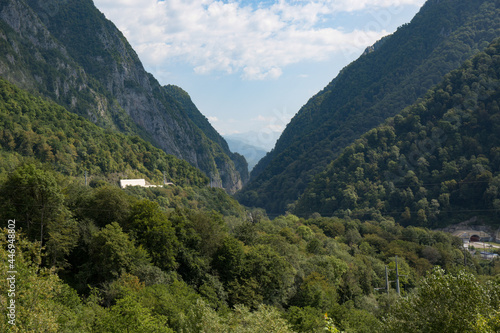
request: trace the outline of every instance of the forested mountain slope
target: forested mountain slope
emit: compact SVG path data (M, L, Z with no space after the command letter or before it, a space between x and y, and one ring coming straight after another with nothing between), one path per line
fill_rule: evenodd
M35 97L0 78L0 151L4 154L15 154L25 157L31 157L54 166L54 170L68 176L82 176L86 171L90 179L104 179L117 182L119 178L145 178L153 184L162 184L164 173L168 176L168 180L180 185L206 186L209 180L201 171L188 163L164 152L143 139L102 128L54 103L39 97Z
M252 171L250 183L240 192L238 198L244 205L262 207L271 213L281 213L302 193L315 174L320 172L348 145L365 132L381 123L389 116L393 116L425 94L428 89L439 82L446 73L458 67L467 59L487 46L495 37L500 36L500 15L499 2L490 0L474 1L447 0L441 1L431 0L426 3L410 23L401 27L393 34L376 43L372 51L365 54L342 70L332 82L304 105L286 128L273 150Z
M5 302L15 302L15 327L5 314L0 321L0 332L166 332L319 333L335 326L345 332L406 332L409 325L416 332L469 331L481 326L486 333L498 331L500 320L500 284L498 278L500 263L463 251L462 242L450 234L417 227L402 227L391 217L372 213L369 219L357 219L353 216L300 218L291 214L270 220L259 210L247 211L223 190L206 187L208 180L198 169L164 152L141 139L104 129L50 101L30 94L0 79L0 220L4 221L0 234L0 259L16 268L15 273L0 269L0 278L11 282L0 284L0 294ZM471 78L470 89L463 87L465 92L472 90L479 94L466 105L485 103L500 96L491 94L491 84L489 66L493 58L498 78L498 52L473 62L482 83L478 86L469 71L463 75ZM166 169L170 180L181 185L156 188L130 187L122 190L115 185L120 170L158 182ZM376 289L384 286L387 268L391 268L388 279L395 280L396 255L403 297L398 297L392 285L388 292ZM89 187L83 183L83 173L86 169L93 178ZM425 321L431 303L437 310L430 321ZM12 293L11 274L15 274L15 297ZM447 271L433 269L437 264ZM445 300L436 304L435 299Z
M187 111L183 101L179 101L150 74L146 72L136 54L120 31L97 10L91 0L48 1L28 0L5 0L0 3L0 75L19 86L50 98L59 104L101 126L139 135L164 151L187 161L201 170L231 193L242 187L242 180L235 164L245 173L246 169L241 157L230 153L223 139L213 137L215 131L193 104Z
M497 39L491 46L445 77L444 81L430 91L424 98L378 127L371 130L350 146L322 173L318 176L298 202L295 211L302 216L316 211L323 215L344 214L357 216L390 215L403 225L417 225L435 228L455 222L477 217L484 222L497 224L500 213L500 39Z
M244 156L238 153L231 151L227 142L212 126L206 117L201 114L191 99L187 92L179 87L172 85L168 85L163 87L176 101L180 103L183 109L191 120L202 130L209 139L213 141L216 145L213 145L213 149L223 150L223 153L230 157L240 175L241 181L245 184L249 179L248 164ZM230 179L224 179L224 177L230 177L232 174L221 174L220 177L222 178L223 184L232 182ZM224 169L223 165L218 165L227 162L223 159L218 158L216 162L220 169Z

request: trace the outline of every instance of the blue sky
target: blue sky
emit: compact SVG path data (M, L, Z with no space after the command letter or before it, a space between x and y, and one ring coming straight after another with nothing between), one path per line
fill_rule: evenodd
M187 91L200 110L222 135L254 131L261 135L254 135L257 144L269 149L291 118L307 100L329 83L341 69L359 56L365 48L410 20L423 4L425 0L317 0L313 1L297 0L258 1L168 0L94 0L95 5L122 31L138 54L146 69L150 72L163 84L175 84Z

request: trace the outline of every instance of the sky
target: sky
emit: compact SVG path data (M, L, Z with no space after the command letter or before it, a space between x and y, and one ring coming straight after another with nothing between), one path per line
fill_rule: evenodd
M139 56L146 70L152 73L162 85L174 84L187 91L198 108L221 135L236 135L249 137L254 145L270 149L289 121L310 98L326 86L338 73L341 69L360 56L366 48L384 36L393 32L400 26L411 21L425 1L421 0L278 0L273 1L229 0L224 1L204 0L94 0L95 5L120 29Z

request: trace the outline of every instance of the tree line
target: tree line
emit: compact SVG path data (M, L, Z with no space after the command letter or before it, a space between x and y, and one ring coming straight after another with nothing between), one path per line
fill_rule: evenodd
M418 227L403 227L389 217L366 219L314 216L308 219L287 215L270 220L262 210L246 210L220 189L171 187L154 189L132 188L124 190L108 182L87 186L77 179L57 173L49 165L26 160L9 173L3 175L0 186L1 220L16 218L17 238L17 324L12 327L4 316L0 324L3 331L98 332L322 332L327 328L350 332L400 332L411 322L416 332L449 331L482 327L484 332L493 332L499 325L500 261L486 261L463 250L461 241L449 234ZM389 291L377 289L385 287L385 269L389 269L389 280L395 280L396 255L403 298L399 298L392 283ZM432 303L447 315L433 317L433 322L420 325ZM1 238L0 255L7 259L7 231ZM1 284L0 295L5 298L7 285ZM447 295L447 289L454 298L437 302ZM479 301L470 301L470 294L477 295ZM211 199L202 200L206 190Z

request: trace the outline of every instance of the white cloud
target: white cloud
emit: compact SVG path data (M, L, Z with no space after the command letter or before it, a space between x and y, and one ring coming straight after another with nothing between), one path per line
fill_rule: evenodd
M351 52L367 47L388 32L384 29L394 13L387 9L409 4L421 5L425 0L330 0L300 1L280 0L269 6L252 6L239 1L189 0L94 0L95 4L113 21L129 40L149 68L162 65L166 62L188 63L196 73L201 74L216 72L235 73L248 80L276 79L281 76L285 66L308 60L326 60L335 52ZM340 28L319 26L327 16L343 12L350 12L360 10L373 10L373 20L360 29L352 31L344 31Z
M285 128L285 125L270 124L266 126L262 131L266 133L267 132L277 132L281 133Z
M257 117L251 119L252 121L267 122L274 121L275 117L266 117L262 115L259 114Z
M219 121L219 119L217 117L213 116L208 116L207 119L212 123Z
M263 132L281 132L286 126L294 114L287 111L287 108L280 109L282 110L274 109L269 115L265 116L260 114L256 117L250 119L252 122L259 123L260 130Z

